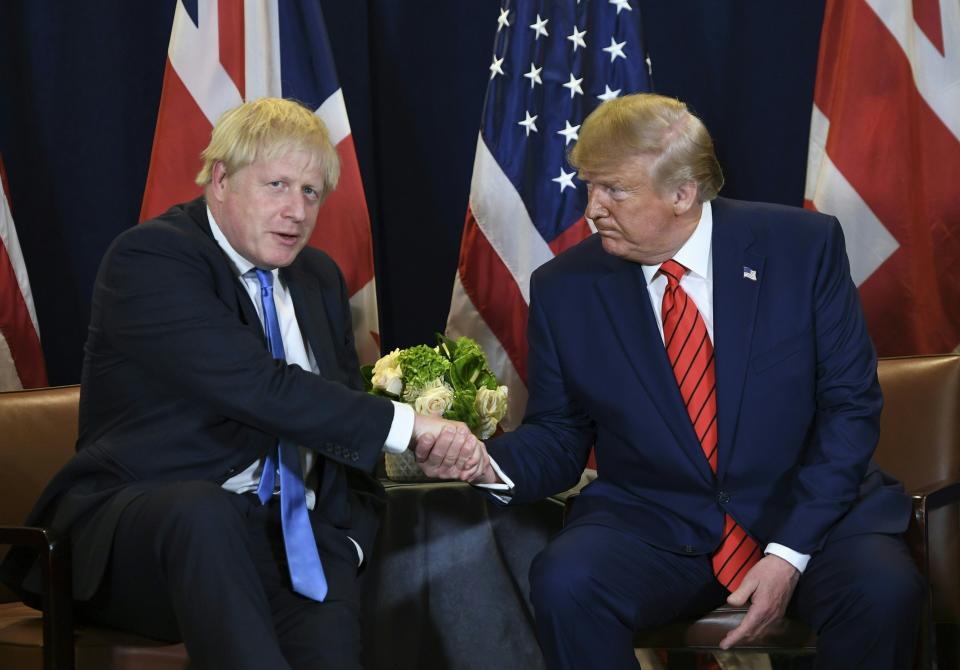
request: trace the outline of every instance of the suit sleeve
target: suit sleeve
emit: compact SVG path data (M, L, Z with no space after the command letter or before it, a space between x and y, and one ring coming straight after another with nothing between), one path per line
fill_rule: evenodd
M487 449L499 466L515 483L511 503L519 503L534 501L570 488L579 481L595 438L594 424L582 410L565 383L560 355L543 300L539 300L540 289L536 272L531 281L531 297L528 315L528 384L529 398L523 424L516 430L490 442Z
M391 403L272 359L256 332L237 317L236 293L218 288L214 264L222 260L197 247L197 240L165 226L142 226L123 235L109 252L100 275L98 292L104 327L100 337L108 338L111 347L140 366L149 384L166 384L223 416L322 452L327 457L361 469L373 469L394 414ZM327 450L331 443L348 447Z
M829 531L854 504L879 437L879 420L882 398L878 380L876 355L868 335L856 287L851 279L842 230L837 220L833 218L820 258L814 288L814 325L817 367L815 372L816 392L815 414L804 455L796 473L792 492L793 506L772 540L801 553L813 553L821 548Z

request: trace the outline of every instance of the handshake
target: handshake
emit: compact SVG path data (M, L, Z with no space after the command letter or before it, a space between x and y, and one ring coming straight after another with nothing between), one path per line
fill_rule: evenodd
M429 477L444 479L455 479L472 483L495 483L499 481L492 467L483 442L477 439L464 423L451 421L431 416L417 415L415 419L411 447L414 451L416 460L422 471Z

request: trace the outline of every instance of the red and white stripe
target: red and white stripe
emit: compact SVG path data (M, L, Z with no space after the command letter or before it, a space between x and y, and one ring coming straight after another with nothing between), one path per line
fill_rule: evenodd
M880 355L945 352L960 346L960 198L957 194L956 176L960 171L960 5L954 0L828 0L824 19L812 121L805 197L807 207L837 215L844 227L853 278L858 284L872 337Z
M200 154L207 145L213 125L222 113L248 99L282 95L277 4L269 0L246 0L242 3L199 0L197 26L179 1L176 7L148 177L141 213L141 221L158 215L174 204L200 195L193 180L200 168ZM337 89L315 112L328 127L342 164L338 188L325 201L309 244L329 253L344 273L349 291L357 349L361 362L373 362L379 355L379 332L370 223L352 137L341 89Z
M43 353L41 348L38 323L29 281L10 207L7 184L2 159L0 158L0 248L0 391L15 390L47 386L47 380Z
M451 337L468 336L474 338L487 353L490 364L500 383L510 387L509 410L501 425L510 431L521 422L527 399L527 348L526 333L530 275L535 269L558 253L587 237L592 231L582 218L550 245L535 227L520 196L489 150L480 135L478 140L469 203L461 244L459 263L447 324L447 334Z

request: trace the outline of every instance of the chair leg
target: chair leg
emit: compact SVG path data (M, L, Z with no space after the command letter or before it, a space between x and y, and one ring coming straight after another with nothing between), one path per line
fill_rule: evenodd
M69 544L65 542L59 543L55 540L50 540L47 551L41 553L41 568L44 580L49 586L44 595L43 606L43 639L44 643L43 658L44 670L75 670L75 651L72 600L71 558Z

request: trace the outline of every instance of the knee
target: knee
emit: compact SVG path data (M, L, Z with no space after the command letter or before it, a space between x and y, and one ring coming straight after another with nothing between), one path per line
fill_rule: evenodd
M594 582L588 567L581 562L552 554L549 547L535 557L530 572L531 599L537 611L567 612L585 606L596 596Z
M911 624L918 620L927 589L923 579L915 567L910 566L906 569L883 571L883 574L872 574L869 579L862 579L850 585L846 598L849 608L855 612L856 619L878 633L896 628L905 624Z

